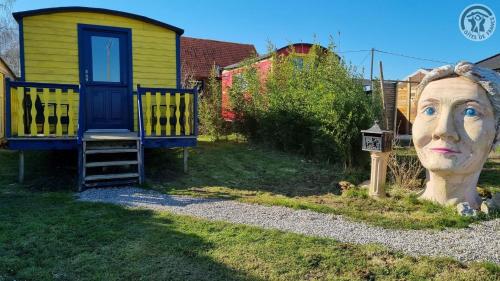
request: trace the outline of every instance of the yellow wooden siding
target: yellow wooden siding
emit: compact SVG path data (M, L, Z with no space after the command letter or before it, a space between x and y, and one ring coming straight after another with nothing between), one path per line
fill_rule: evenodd
M176 35L174 31L142 21L114 15L86 12L62 12L51 14L27 16L23 20L25 67L25 75L26 81L35 82L66 83L79 84L78 43L77 23L128 28L132 28L133 85L135 90L136 85L140 84L145 87L176 87Z

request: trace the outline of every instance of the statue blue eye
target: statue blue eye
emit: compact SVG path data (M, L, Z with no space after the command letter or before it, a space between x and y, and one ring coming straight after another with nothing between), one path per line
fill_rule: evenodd
M432 107L427 107L424 111L425 114L430 116L434 114L435 113L435 109Z
M475 109L473 108L466 108L464 112L464 115L468 117L473 117L477 116L477 113Z

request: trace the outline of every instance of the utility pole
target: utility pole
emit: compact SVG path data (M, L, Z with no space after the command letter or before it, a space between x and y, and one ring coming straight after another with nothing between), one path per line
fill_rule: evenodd
M371 57L370 74L371 89L372 95L372 99L374 99L374 90L373 75L373 71L374 55L374 48L371 48Z
M373 71L374 55L374 48L371 48L371 60L370 75L370 81L373 81Z

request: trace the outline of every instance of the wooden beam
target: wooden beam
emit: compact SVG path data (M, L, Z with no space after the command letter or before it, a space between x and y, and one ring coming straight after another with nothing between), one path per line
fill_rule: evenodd
M184 173L187 173L188 171L188 149L189 148L185 147L183 149L183 155Z
M384 85L383 66L382 61L379 61L380 73L380 83L381 95L383 110L383 115L384 123L383 125L384 129L388 129L389 124L388 119L388 115L386 111L385 94L384 89Z
M411 102L411 78L408 78L407 97L407 103L408 107L407 108L407 119L406 128L406 132L409 136L410 133L411 111L410 112Z
M21 150L19 152L19 171L18 180L21 185L24 181L24 167L25 169L24 160L24 152L25 151Z

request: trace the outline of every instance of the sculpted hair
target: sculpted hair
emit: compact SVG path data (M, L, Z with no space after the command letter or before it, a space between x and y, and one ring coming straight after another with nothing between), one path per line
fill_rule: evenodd
M497 136L494 142L494 146L500 144L500 74L492 70L477 66L469 62L460 62L454 66L450 65L442 66L434 69L427 74L425 76L417 88L417 93L416 100L418 101L424 89L430 82L444 78L455 77L464 77L475 83L479 84L487 93L488 98L492 104L496 120L496 126Z

